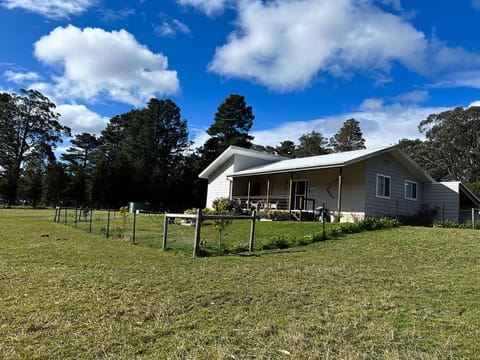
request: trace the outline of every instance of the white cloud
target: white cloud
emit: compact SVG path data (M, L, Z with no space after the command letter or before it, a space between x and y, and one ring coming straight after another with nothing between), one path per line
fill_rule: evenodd
M208 15L212 15L223 11L226 6L229 2L235 2L232 0L177 0L177 3L184 6L192 6L199 9L204 12Z
M89 28L81 29L71 25L64 28L58 27L35 43L35 55L41 62L52 67L55 72L60 69L61 73L52 77L54 84L52 91L56 98L74 98L92 101L101 96L106 96L113 100L137 106L145 103L145 101L157 94L165 95L178 93L180 86L176 71L168 70L168 59L162 54L152 53L147 47L142 45L128 32L124 30L108 32L98 28ZM35 84L41 88L49 87L49 84Z
M122 20L126 18L135 14L135 9L133 8L124 8L116 11L111 9L102 9L101 12L102 12L104 21L117 21Z
M75 104L63 104L56 107L56 111L60 114L60 123L71 128L73 134L76 134L86 132L98 135L106 126L109 118L103 117L87 108L87 106Z
M234 30L222 46L217 47L215 55L209 66L210 71L226 77L245 79L265 86L276 91L291 91L305 88L318 78L331 76L349 79L357 73L368 76L378 85L392 81L391 69L396 63L414 72L431 78L442 79L454 72L480 69L480 54L461 47L451 46L432 35L429 39L422 31L415 28L410 21L414 15L403 10L400 0L254 0L176 0L179 4L193 6L208 14L221 12L229 5L237 12ZM472 5L480 7L480 0L473 0Z
M429 94L428 91L420 90L416 90L409 92L398 95L393 99L401 103L420 103L424 102L429 98Z
M466 87L480 89L480 70L475 70L463 71L455 72L447 76L446 76L444 80L439 81L431 86L437 88L463 87Z
M34 72L16 72L9 70L8 70L4 72L3 77L5 77L8 81L20 84L27 82L37 81L41 79L41 76Z
M8 9L20 8L32 12L37 13L45 17L53 19L68 19L70 15L79 15L85 12L97 2L96 0L65 0L61 1L55 0L1 0L0 5Z
M171 37L175 35L179 32L185 34L190 34L191 30L188 26L177 19L172 19L170 20L166 20L162 22L162 24L154 26L154 29L157 34L158 35L162 37Z
M472 107L480 107L480 100L476 100L478 101L475 101L469 104L468 106L469 108Z
M421 107L409 104L393 103L386 103L381 99L366 99L359 107L357 111L341 114L337 116L325 117L307 121L298 121L286 122L275 128L266 130L253 131L251 135L255 136L254 143L258 144L275 146L284 140L291 140L297 143L300 136L313 130L319 132L328 139L336 133L347 119L354 118L359 121L368 148L383 146L397 143L401 138L424 138L417 128L419 123L433 113L438 113L449 109L441 107Z
M357 71L363 72L375 78L381 78L388 74L393 62L398 62L410 69L421 72L425 71L423 60L428 43L423 34L399 16L392 15L374 6L371 1L335 0L304 0L298 1L280 0L266 3L259 0L240 0L238 4L238 18L236 22L237 29L229 35L227 43L217 48L215 56L209 67L211 71L229 77L243 78L258 82L272 89L286 91L303 88L309 84L318 73L326 73L336 77L348 76Z

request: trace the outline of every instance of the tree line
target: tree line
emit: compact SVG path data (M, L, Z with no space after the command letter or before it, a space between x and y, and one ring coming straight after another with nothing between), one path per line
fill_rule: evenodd
M206 183L197 175L229 146L233 145L270 152L289 157L303 157L365 148L365 142L358 120L348 119L334 136L328 139L316 131L302 135L296 143L291 140L284 140L276 147L253 144L254 138L249 133L255 118L252 107L247 105L242 95L232 94L219 105L207 133L211 137L200 147L194 150L188 136L187 120L182 118L180 108L171 100L150 99L145 107L114 116L98 136L88 133L82 133L71 136L71 129L60 124L54 103L38 91L21 89L19 93L0 93L0 195L8 207L20 199L25 199L34 206L59 204L95 207L120 207L131 201L148 202L153 209L178 210L205 205ZM478 130L467 119L475 115L478 121L478 111L458 108L447 114L435 114L420 123L420 128L426 135L426 140L401 140L401 144L409 154L435 177L441 179L457 176L464 181L477 181L478 175ZM54 150L64 137L71 137L70 146L57 160ZM461 165L453 159L463 156ZM476 156L464 156L469 151ZM451 146L446 147L447 137ZM470 160L470 168L464 168ZM461 148L468 145L469 149Z

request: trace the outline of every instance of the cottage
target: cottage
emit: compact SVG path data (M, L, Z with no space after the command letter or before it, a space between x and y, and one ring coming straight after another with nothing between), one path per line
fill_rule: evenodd
M480 206L480 200L460 182L437 182L407 155L398 145L360 150L301 158L291 159L272 154L232 146L227 149L198 176L208 180L207 207L211 207L215 198L224 197L238 201L244 208L269 209L284 210L298 219L314 214L318 215L319 209L323 207L332 211L343 221L351 221L369 216L383 216L414 215L425 205L437 208L437 218L457 222L462 221L461 210Z

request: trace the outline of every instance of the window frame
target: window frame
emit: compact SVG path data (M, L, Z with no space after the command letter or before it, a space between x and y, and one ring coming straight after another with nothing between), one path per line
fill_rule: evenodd
M416 201L418 200L418 183L414 181L410 180L405 180L404 194L404 198L407 200ZM408 196L407 193L407 184L411 184L415 186L415 197Z
M391 199L392 183L391 176L386 175L378 173L377 172L376 183L376 196L377 198L386 199ZM380 195L379 192L379 182L380 178L383 178L383 195ZM388 177L388 196L384 195L385 193L385 179L387 179Z

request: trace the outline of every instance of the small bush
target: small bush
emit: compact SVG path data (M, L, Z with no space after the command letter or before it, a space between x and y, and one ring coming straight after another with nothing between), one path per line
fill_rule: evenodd
M461 224L459 224L453 221L447 219L443 221L436 221L436 219L433 223L433 227L444 228L458 228L467 229L472 228L471 223Z
M280 235L272 238L271 245L273 248L277 248L282 249L289 247L291 245L291 241L286 237L282 235Z

